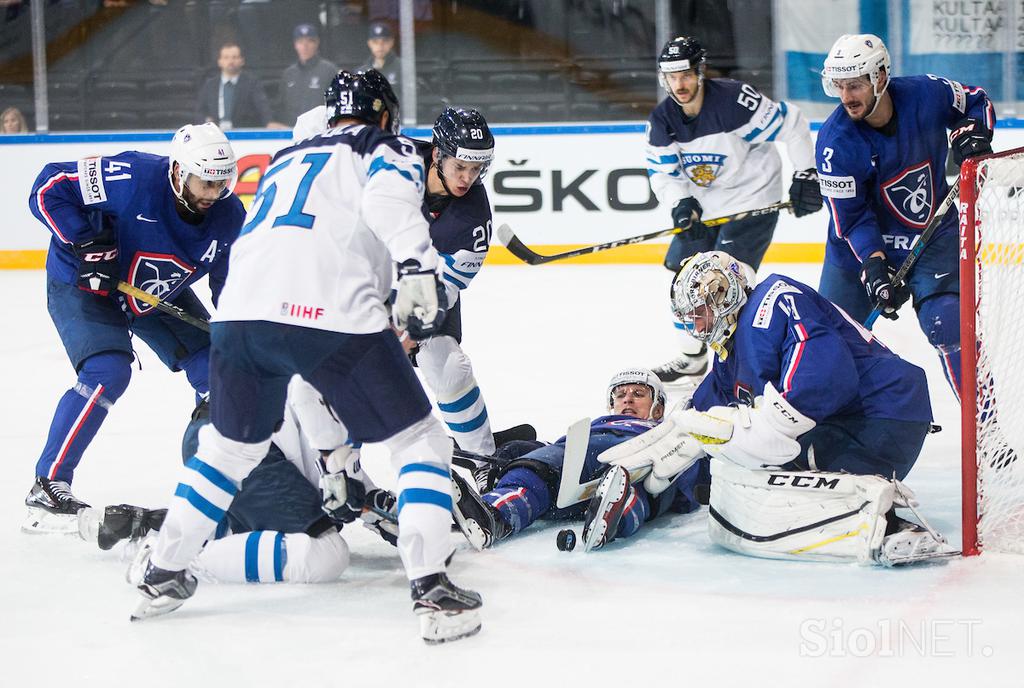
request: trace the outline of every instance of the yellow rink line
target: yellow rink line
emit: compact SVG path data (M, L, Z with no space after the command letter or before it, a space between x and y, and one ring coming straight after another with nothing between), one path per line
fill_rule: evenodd
M558 262L562 264L661 264L667 247L667 244L638 244L604 251ZM821 263L824 256L824 245L813 243L777 243L770 246L764 262L797 263ZM45 264L46 250L0 250L0 269L16 270L21 269L42 269ZM504 246L494 246L489 251L486 263L494 265L514 265L523 263L510 254ZM538 245L529 247L542 255L561 253L579 248L584 245L572 244L568 245Z

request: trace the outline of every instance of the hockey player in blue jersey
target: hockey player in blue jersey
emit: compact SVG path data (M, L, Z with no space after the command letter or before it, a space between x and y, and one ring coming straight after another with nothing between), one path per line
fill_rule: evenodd
M661 205L670 208L672 220L677 228L693 221L691 228L673 237L663 264L675 274L682 262L695 253L714 249L727 250L756 271L772 239L779 213L770 213L738 220L711 229L700 223L701 217L717 217L759 209L778 202L782 194L781 161L774 142L784 143L795 171L787 194L797 218L818 211L822 204L814 163L813 147L807 120L793 104L772 101L744 82L728 79L705 77L706 52L696 38L684 36L667 41L658 58L658 80L669 96L652 111L647 128L647 167L651 187ZM707 368L706 348L686 335L680 323L675 322L682 354L653 371L666 383L683 382L703 374Z
M681 321L716 353L713 368L692 396L692 405L674 410L658 428L609 453L611 462L637 465L650 460L655 476L669 477L706 453L712 456L711 535L718 543L744 553L773 557L843 559L894 564L951 553L943 539L931 530L894 516L892 508L917 506L902 482L917 460L930 427L931 411L924 371L896 356L847 314L808 286L775 273L753 288L753 270L721 251L692 256L673 283L673 307Z
M455 586L446 576L451 518L450 444L390 326L386 303L397 264L397 292L391 314L395 327L421 340L439 332L446 301L436 271L438 257L421 210L425 170L412 142L397 135L400 119L397 99L386 79L374 69L359 73L339 72L331 85L329 131L278 151L265 174L231 255L230 270L211 329L211 423L200 430L197 454L187 462L139 588L142 598L132 618L143 619L173 611L194 593L198 581L186 569L229 508L243 480L265 456L285 406L288 383L298 373L324 397L356 443L381 442L387 446L398 475L398 542L423 640L432 644L474 635L481 628L479 594Z
M26 500L30 515L22 529L27 532L74 532L77 511L87 505L73 496L69 487L76 467L107 414L129 384L133 354L132 335L144 341L170 370L184 371L197 396L209 392L209 336L201 330L158 311L135 298L116 291L120 280L204 318L208 315L190 286L207 273L215 304L225 281L229 249L240 229L244 213L241 202L231 193L236 177L236 159L229 143L215 124L185 125L174 134L169 157L136 152L49 164L38 174L29 199L30 210L52 234L46 265L48 310L79 379L60 399L44 447L36 465L36 480Z
M634 535L645 522L669 512L686 513L697 509L694 486L708 483L706 463L698 462L672 476L671 481L662 481L653 476L641 483L630 485L628 471L601 463L598 458L604 451L652 429L660 423L665 412L666 397L663 386L653 372L645 369L632 369L618 372L607 385L606 402L609 414L592 420L580 482L591 481L606 473L590 501L559 510L556 505L567 441L565 436L552 444L517 441L501 447L497 458L508 460L498 473L495 484L482 495L476 494L458 474L452 473L456 499L454 510L455 521L474 548L482 550L521 531L538 519L584 519L583 543L586 550L598 549L616 539Z
M485 402L473 372L471 361L461 346L462 334L461 295L481 268L488 252L492 227L490 202L482 181L494 156L494 139L484 117L475 109L447 107L434 123L432 142L416 141L418 151L427 164L425 210L430 226L431 240L441 259L439 268L449 304L446 318L440 333L420 343L415 354L415 361L435 395L442 418L460 447L474 453L493 454L495 447Z
M995 121L992 104L983 90L936 76L892 77L889 53L877 35L844 35L836 41L824 63L822 76L825 92L842 101L822 127L816 142L816 158L821 186L831 218L819 291L862 323L876 306L885 318L896 319L900 306L911 296L920 327L939 354L947 380L959 400L960 368L958 237L956 213L948 211L908 277L906 289L894 289L890 281L949 189L945 176L946 155L951 149L953 162L958 165L966 158L991 152L990 142Z

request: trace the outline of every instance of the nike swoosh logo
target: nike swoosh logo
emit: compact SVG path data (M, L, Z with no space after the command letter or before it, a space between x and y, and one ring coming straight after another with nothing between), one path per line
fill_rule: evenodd
M725 245L733 243L734 240L721 240L721 244Z
M952 273L946 272L944 273L935 273L934 276L935 279L941 279L947 276Z
M155 219L151 219L144 217L141 213L136 216L136 220L152 223L156 223L159 222Z

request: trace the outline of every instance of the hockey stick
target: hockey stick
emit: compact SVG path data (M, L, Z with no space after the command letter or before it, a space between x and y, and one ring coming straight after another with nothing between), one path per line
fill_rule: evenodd
M205 332L210 333L209 321L190 314L181 308L149 293L120 280L117 285L118 291L142 301L167 314L177 318Z
M536 265L575 257L615 248L644 242L656 238L678 234L689 229L691 225L684 227L673 227L637 236L580 248L562 253L550 255L538 254L525 245L513 232L508 224L502 224L496 231L497 238L515 257L530 265ZM791 208L791 201L777 203L761 208L712 219L702 221L705 226L712 227L744 219L768 214Z
M959 184L954 184L940 204L926 227L920 235L902 264L892 278L891 284L894 291L904 286L907 277L938 227L949 208L959 200ZM864 326L870 330L881 314L881 308L876 305L864 322Z

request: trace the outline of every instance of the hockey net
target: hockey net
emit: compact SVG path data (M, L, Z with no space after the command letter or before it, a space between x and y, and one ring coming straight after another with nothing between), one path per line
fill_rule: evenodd
M961 171L960 188L961 207L960 220L961 341L963 380L962 408L963 552L976 555L980 550L1024 553L1024 316L1024 148L966 161Z

